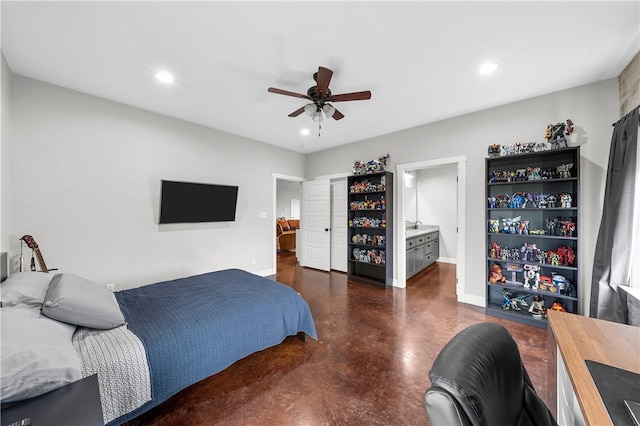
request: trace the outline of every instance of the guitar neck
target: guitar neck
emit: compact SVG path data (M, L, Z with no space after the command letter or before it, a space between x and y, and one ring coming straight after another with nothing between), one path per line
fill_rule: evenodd
M48 269L46 265L42 255L40 249L36 247L34 250L34 252L38 261L40 268L42 272L48 272Z

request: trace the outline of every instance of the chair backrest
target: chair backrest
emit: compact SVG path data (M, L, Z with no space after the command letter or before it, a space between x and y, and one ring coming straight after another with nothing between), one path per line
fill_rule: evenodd
M551 413L536 393L521 360L517 345L508 330L498 324L488 323L480 323L471 326L456 335L446 344L437 357L429 374L432 385L425 394L425 406L432 426L445 425L468 425L481 426L504 425L522 426L535 425L557 425Z

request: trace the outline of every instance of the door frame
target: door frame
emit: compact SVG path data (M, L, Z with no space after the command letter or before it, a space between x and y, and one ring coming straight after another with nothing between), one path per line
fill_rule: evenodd
M457 185L457 224L458 228L457 237L456 272L456 293L458 302L466 302L466 246L465 242L466 228L466 156L456 156L438 159L399 164L396 166L397 176L403 177L406 171L419 170L439 166L453 164L457 165L458 180ZM394 258L395 265L393 286L402 288L406 288L406 234L404 208L405 190L404 179L400 178L396 180L395 194L396 218L394 222L394 232L396 236Z
M277 274L277 248L276 239L277 231L276 227L277 207L277 180L284 180L300 182L306 181L307 179L303 177L272 173L272 227L272 274ZM300 258L300 253L296 253L296 257ZM296 251L301 250L302 248L296 247Z

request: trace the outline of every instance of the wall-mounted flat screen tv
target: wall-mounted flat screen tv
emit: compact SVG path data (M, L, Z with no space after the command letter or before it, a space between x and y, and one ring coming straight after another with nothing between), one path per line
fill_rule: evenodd
M235 220L238 190L238 186L221 185L161 180L160 213L159 224L181 223L224 222Z

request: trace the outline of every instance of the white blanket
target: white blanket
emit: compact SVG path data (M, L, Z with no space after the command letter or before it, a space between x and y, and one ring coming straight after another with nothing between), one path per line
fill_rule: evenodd
M83 378L98 373L98 379L104 420L105 424L135 409L151 399L151 391L150 376L145 349L141 341L125 325L109 330L101 330L79 327L73 335L73 344L81 360Z

